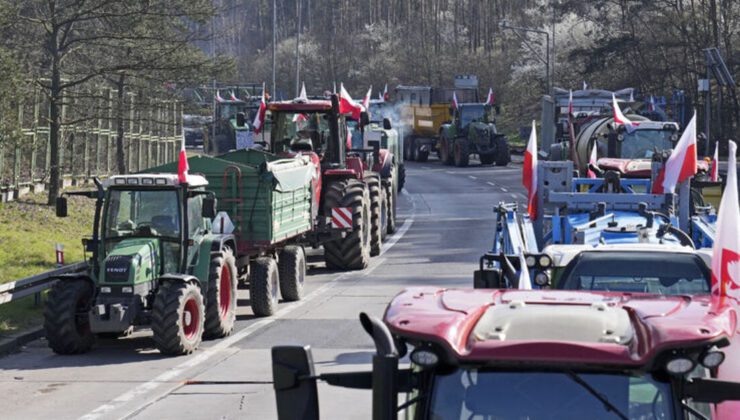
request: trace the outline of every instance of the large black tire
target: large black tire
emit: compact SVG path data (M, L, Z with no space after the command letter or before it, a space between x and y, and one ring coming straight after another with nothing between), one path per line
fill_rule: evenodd
M402 191L405 185L406 173L405 164L401 163L398 168L398 191Z
M454 162L455 166L460 167L464 167L468 166L469 160L469 148L468 141L463 138L457 138L454 144Z
M446 137L442 136L440 138L439 157L444 165L450 165L452 161L452 156L450 146L450 141Z
M386 200L387 212L387 226L386 230L387 234L391 234L395 233L396 229L396 213L397 193L393 186L392 182L384 186L386 191L386 195L387 201Z
M280 293L284 301L299 301L302 297L304 284L306 273L306 261L303 247L294 245L288 245L280 252L278 264Z
M479 154L480 161L482 165L490 165L494 163L496 155L492 154Z
M381 219L381 206L384 204L382 198L382 187L379 175L377 174L365 174L364 180L367 186L369 192L370 200L370 256L377 256L380 252L382 244Z
M347 207L351 209L353 222L353 230L340 239L324 243L324 256L327 268L343 270L365 269L368 265L370 258L370 201L369 192L363 183L354 179L347 179L330 185L324 197L324 214L331 215L331 209L335 207Z
M409 156L408 160L412 161L416 161L417 159L418 146L415 138L411 137L409 141Z
M174 281L165 281L160 283L159 289L155 297L152 314L152 327L154 344L162 354L173 355L180 355L189 354L196 350L201 342L204 330L205 310L203 297L200 288L194 284Z
M95 338L90 329L89 318L89 310L92 304L93 290L91 283L85 280L76 280L58 281L54 286L49 294L44 311L44 327L47 341L50 348L57 354L77 354L89 351L93 345Z
M209 276L209 282L206 303L206 313L204 337L209 339L225 337L232 332L236 318L237 300L237 270L234 256L231 250L225 248L221 254L211 257Z
M387 186L391 185L393 178L391 177L388 179L384 180L380 190L381 201L380 208L380 225L381 241L385 242L387 236L388 224L389 220L388 205L388 190Z
M270 316L276 312L278 304L279 280L279 272L277 264L273 258L269 257L260 257L253 261L250 268L250 303L253 311L256 316Z
M496 138L497 146L497 151L496 158L495 162L496 166L504 166L508 165L511 161L511 156L508 141L505 136L499 136Z
M421 163L428 162L429 152L428 148L423 150L419 149L417 153L417 158L416 160Z

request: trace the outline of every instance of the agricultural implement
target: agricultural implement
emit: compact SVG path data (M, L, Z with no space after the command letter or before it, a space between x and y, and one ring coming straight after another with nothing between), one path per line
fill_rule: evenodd
M734 335L737 315L732 308L709 309L709 297L649 297L618 293L505 290L440 289L427 287L409 289L396 296L386 309L383 321L361 314L361 323L376 345L370 372L317 373L309 346L277 346L272 349L273 382L279 419L319 419L317 381L336 386L372 390L372 418L377 420L398 418L419 419L454 418L518 418L541 419L599 418L704 418L713 412L712 404L740 399L740 384L723 378L725 348ZM399 364L409 349L410 367Z

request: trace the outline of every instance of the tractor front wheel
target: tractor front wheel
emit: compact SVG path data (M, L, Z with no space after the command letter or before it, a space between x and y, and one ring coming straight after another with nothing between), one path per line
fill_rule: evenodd
M496 139L497 147L496 160L495 162L496 166L504 166L508 165L511 161L511 155L509 145L507 140L505 136L501 136Z
M279 272L277 264L273 258L269 257L259 257L251 264L250 271L250 301L253 312L257 316L270 316L276 312L278 304L279 280Z
M152 329L155 345L161 353L169 355L183 355L192 353L197 349L202 340L204 330L205 310L203 298L200 288L194 284L174 281L165 281L160 284L154 303L152 314Z
M44 327L47 341L50 348L57 354L77 354L89 351L94 343L94 336L90 328L88 313L92 303L93 290L92 286L87 280L81 280L57 281L50 293L44 309Z
M279 255L278 269L279 273L279 283L281 296L286 301L296 301L301 300L306 273L306 261L303 247L294 245L289 245L284 248Z
M236 318L237 298L237 272L234 255L230 249L224 249L221 254L211 258L209 276L209 283L208 287L204 336L210 339L228 336L232 332Z
M440 142L439 153L439 157L441 161L444 165L449 165L451 161L450 146L448 139L444 137L441 137Z
M406 174L405 165L401 163L398 168L398 191L402 191L404 187L405 183Z
M364 177L369 192L370 200L370 243L371 247L370 252L370 256L377 256L380 252L382 244L381 221L382 212L381 211L381 207L384 203L382 197L382 187L379 175L375 174L369 174Z
M466 139L460 138L455 141L454 146L454 162L455 166L460 167L464 167L468 166L469 160L469 147L468 143Z

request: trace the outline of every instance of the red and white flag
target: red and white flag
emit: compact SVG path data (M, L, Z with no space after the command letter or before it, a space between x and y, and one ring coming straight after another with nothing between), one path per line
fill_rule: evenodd
M185 144L185 135L183 131L181 146L181 149L179 154L178 165L178 180L180 184L188 184L188 174L189 168L186 151Z
M258 111L255 116L253 123L254 131L255 134L259 134L263 128L265 120L266 114L265 86L263 82L262 96L260 106Z
M594 143L590 156L589 162L589 166L587 172L587 177L590 178L597 178L596 173L591 169L592 165L593 167L597 167L597 145L598 144Z
M305 82L303 82L301 88L300 93L298 99L306 101L308 100L305 86Z
M697 172L697 155L696 132L696 111L690 121L668 159L659 173L653 185L652 192L657 194L670 193L674 193L678 184L685 181L694 176Z
M388 92L388 87L387 82L384 87L383 95L381 99L385 101L389 101L390 100L390 96Z
M239 100L232 91L231 93L230 91L230 100L233 101L239 101Z
M635 129L635 127L639 125L639 123L633 122L626 117L622 112L618 104L614 94L612 94L613 103L614 121L617 123L624 125L628 132L632 133Z
M654 97L654 96L651 95L650 98L648 105L648 110L652 112L654 112L656 108Z
M729 141L728 167L726 187L723 194L717 216L716 230L717 234L714 240L712 262L712 295L722 297L730 297L737 301L740 297L740 206L738 196L736 157L737 146L734 142Z
M453 91L452 105L451 105L453 109L457 110L459 107L458 98L457 100L456 92Z
M217 90L216 95L216 101L219 102L224 102L225 100L225 99L221 97L220 93L221 92Z
M537 169L538 165L537 150L536 125L533 119L531 133L529 139L524 155L523 174L523 186L528 190L528 208L527 208L530 218L534 220L537 216Z
M372 87L371 85L365 96L363 99L362 104L366 111L367 110L369 109L369 105L372 92Z
M362 105L353 100L341 82L340 87L340 97L339 112L344 114L349 113L353 119L359 120L360 114L363 110Z
M495 98L494 95L492 88L489 88L489 90L485 104L485 105L489 106L493 106Z
M709 175L710 181L715 182L719 182L719 162L718 158L719 142L717 142L715 148L714 154L709 167Z
M569 119L570 117L571 119L574 114L573 94L573 93L571 88L569 95L569 100L568 109Z

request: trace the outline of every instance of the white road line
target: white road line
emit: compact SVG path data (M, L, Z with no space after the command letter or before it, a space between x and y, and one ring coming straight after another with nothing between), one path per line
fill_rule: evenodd
M478 178L476 177L471 175L467 176L471 179L475 180L476 179Z
M506 188L502 187L501 186L501 190L504 192L508 192L508 190Z
M109 413L120 408L125 404L136 399L144 399L146 403L137 405L135 409L128 412L123 418L138 414L145 408L168 394L181 385L171 386L165 391L152 395L153 390L188 370L193 368L205 362L223 350L246 338L262 328L275 322L322 295L341 280L352 275L368 275L386 259L381 259L361 272L347 272L340 274L330 281L307 295L299 301L287 304L272 316L256 322L198 353L186 361L148 381L122 394L111 401L98 407L89 413L81 417L80 420L91 420L103 417L109 417ZM401 228L383 244L379 256L383 255L402 238L414 222L414 215L415 203L412 198L412 215L406 219Z
M488 185L493 186L495 187L496 185L495 183L491 182L487 182Z
M513 193L509 194L513 197L511 198L516 198L514 199L518 198L518 194Z
M448 174L455 174L455 172L451 171L444 171Z

